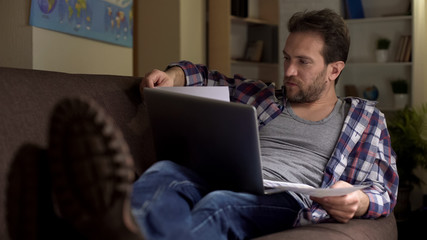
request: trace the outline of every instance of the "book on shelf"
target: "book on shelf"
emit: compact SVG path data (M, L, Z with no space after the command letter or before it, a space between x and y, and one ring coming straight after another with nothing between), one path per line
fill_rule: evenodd
M344 1L345 17L348 19L354 19L365 18L364 10L363 7L362 0L342 0Z
M405 47L405 52L403 53L405 53L403 57L403 62L407 62L411 61L412 45L412 36L410 35L407 36L408 40L407 43Z
M412 36L410 35L402 35L400 38L398 46L396 53L395 60L397 62L409 62L411 61L412 47Z
M239 17L246 18L248 17L248 0L231 0L231 15Z

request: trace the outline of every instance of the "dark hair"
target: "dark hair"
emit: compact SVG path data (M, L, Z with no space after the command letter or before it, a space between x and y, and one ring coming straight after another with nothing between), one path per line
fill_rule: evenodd
M328 9L321 10L309 11L295 13L290 19L288 23L288 30L290 33L297 32L308 32L310 31L319 33L322 37L325 43L323 51L323 57L326 65L327 64L338 61L342 61L345 63L347 60L350 44L350 37L348 28L342 17L332 10ZM335 84L337 83L338 79L337 77Z

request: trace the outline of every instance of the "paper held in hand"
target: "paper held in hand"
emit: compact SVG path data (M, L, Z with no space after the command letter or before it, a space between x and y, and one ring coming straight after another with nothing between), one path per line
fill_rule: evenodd
M311 186L304 184L285 182L281 181L263 180L265 189L266 188L265 192L269 194L281 192L286 191L292 191L298 193L304 194L315 197L341 196L348 194L352 192L366 188L371 185L355 185L351 187L343 188L315 188Z
M229 88L226 86L206 86L204 87L158 87L158 89L184 94L212 99L229 102L230 100Z

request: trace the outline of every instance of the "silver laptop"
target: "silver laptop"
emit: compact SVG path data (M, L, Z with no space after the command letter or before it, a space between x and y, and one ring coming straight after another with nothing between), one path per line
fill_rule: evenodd
M146 88L143 93L153 132L157 158L161 160L170 160L190 168L200 175L212 190L230 190L240 192L247 192L255 194L264 194L257 117L255 108L249 105L227 102L182 94L154 88L150 89Z

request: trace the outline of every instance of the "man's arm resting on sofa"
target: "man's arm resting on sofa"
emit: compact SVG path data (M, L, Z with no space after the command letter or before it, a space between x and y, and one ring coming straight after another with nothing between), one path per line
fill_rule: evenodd
M142 89L146 87L150 88L157 87L163 87L184 86L185 84L185 74L183 70L179 67L172 67L164 71L160 71L162 70L155 69L145 75L141 82L140 87L142 93Z

